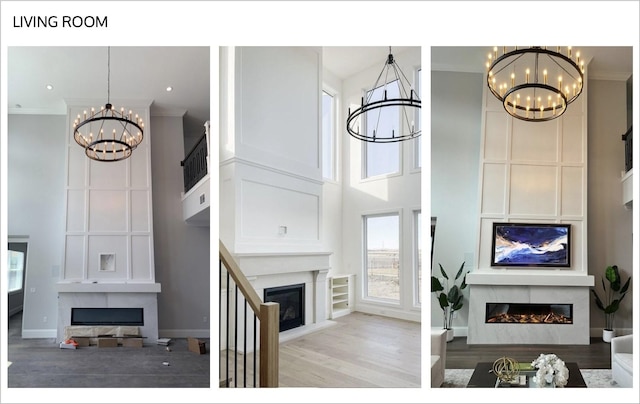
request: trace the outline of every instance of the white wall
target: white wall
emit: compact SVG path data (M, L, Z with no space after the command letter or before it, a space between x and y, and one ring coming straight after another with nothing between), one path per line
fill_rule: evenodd
M237 253L319 251L322 247L322 188L320 158L320 107L322 79L322 55L319 48L307 47L238 47L221 50L220 187L221 228L220 237L230 251Z
M431 71L431 216L437 217L433 255L433 275L440 277L439 263L453 278L463 261L467 270L474 268L478 225L478 173L480 149L483 78L480 73L461 73L438 71ZM442 326L442 312L436 300L432 295L431 325ZM468 300L465 299L465 305L458 313L457 317L453 322L454 327L466 325L468 316ZM468 288L465 293L468 297Z
M323 69L323 83L325 90L329 90L335 96L334 101L336 104L335 124L336 136L336 181L325 180L322 191L323 193L322 205L323 213L323 221L322 225L323 233L322 242L324 251L331 251L330 262L331 267L328 276L343 273L342 266L343 253L342 230L343 214L342 210L343 190L343 177L342 172L343 162L340 158L342 150L342 140L345 135L345 119L341 113L342 97L342 81L328 70Z
M412 140L400 143L401 155L401 175L373 180L362 180L362 142L349 136L345 126L341 127L343 168L342 177L343 185L342 238L343 258L340 272L344 274L356 274L356 310L376 314L387 315L420 321L420 307L414 307L412 283L413 271L412 257L413 241L413 211L421 209L421 171L414 168L413 154L418 141ZM399 304L389 304L363 299L363 215L385 212L401 212L401 259L400 290L401 300ZM342 87L343 91L341 114L341 121L345 123L348 108L360 104L363 91L371 87L380 73L387 55L381 55L380 63L345 80ZM413 77L413 71L421 66L421 49L417 47L393 56L407 77Z

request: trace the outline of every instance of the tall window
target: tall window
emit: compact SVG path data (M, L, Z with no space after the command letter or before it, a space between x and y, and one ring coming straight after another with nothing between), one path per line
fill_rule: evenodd
M416 305L420 305L421 303L422 276L421 271L422 244L421 235L421 211L414 211L414 279L415 301Z
M364 176L366 178L397 173L400 171L400 146L399 142L391 143L378 143L364 142L365 155ZM400 107L386 107L382 109L375 109L366 113L365 126L366 133L372 136L374 128L377 133L391 133L392 129L396 133L400 133ZM366 97L372 101L382 100L384 97L384 91L385 87L381 86L368 92ZM399 88L393 81L386 86L387 92L387 98L399 98ZM384 109L385 113L379 113Z
M399 276L400 267L399 262L399 243L400 237L399 214L394 214L364 216L365 252L365 289L367 297L395 301L399 302L400 297Z
M24 268L24 252L8 250L8 292L18 291L23 288Z
M336 176L335 171L336 161L335 157L336 153L335 126L335 103L334 96L323 90L322 97L322 166L323 178L330 180L335 180Z

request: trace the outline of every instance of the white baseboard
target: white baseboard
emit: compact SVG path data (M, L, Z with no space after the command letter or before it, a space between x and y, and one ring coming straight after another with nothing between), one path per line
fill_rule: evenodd
M355 311L364 313L377 315L395 318L404 320L417 322L421 323L421 314L419 311L413 312L409 312L401 310L396 309L391 307L382 307L365 303L361 303L356 305Z
M190 337L199 338L210 338L211 333L211 329L159 329L158 334L160 338L186 338Z

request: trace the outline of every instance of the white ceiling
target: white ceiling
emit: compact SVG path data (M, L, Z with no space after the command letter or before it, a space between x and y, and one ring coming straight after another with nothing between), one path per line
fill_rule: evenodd
M184 113L185 135L196 136L202 133L204 123L210 119L210 47L111 47L110 100L152 100L151 115L172 115ZM107 100L108 47L49 47L9 47L7 60L8 70L8 106L10 113L33 113L66 114L65 100ZM170 92L165 91L168 86L174 89ZM46 89L47 84L53 86L52 90Z
M204 122L210 119L210 47L111 47L111 99L152 100L152 115L172 114L185 112L185 135L196 136L201 133ZM107 47L59 47L49 46L45 47L8 47L8 106L10 113L66 113L65 99L107 99ZM382 66L389 52L389 46L375 46L357 47L323 47L323 62L328 70L343 79L369 67ZM632 47L573 47L580 50L584 59L591 62L588 67L589 77L624 80L632 74ZM483 72L486 56L492 47L431 47L431 69L458 71ZM397 54L407 51L410 47L392 47L392 53ZM173 86L173 91L167 93L166 86ZM53 85L53 90L45 89L48 84Z
M323 47L323 63L325 68L341 79L345 79L360 71L373 66L378 67L382 69L389 53L389 46L373 46L361 47L346 46L342 47ZM400 54L410 49L410 47L397 47L393 46L391 49L391 54Z
M632 55L632 47L582 47L574 46L573 51L581 51L581 57L588 63L587 68L588 77L600 79L625 80L631 76L633 70ZM484 72L487 56L493 48L492 46L482 47L431 47L431 60L432 70L458 71L469 72Z

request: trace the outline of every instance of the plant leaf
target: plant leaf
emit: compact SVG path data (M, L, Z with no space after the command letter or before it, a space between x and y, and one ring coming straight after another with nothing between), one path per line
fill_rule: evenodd
M620 293L622 293L622 294L626 293L630 284L631 278L631 276L626 282L622 288L620 289Z
M600 309L604 311L605 309L605 308L600 298L594 289L591 289L592 294L594 295L596 306Z
M441 272L444 278L448 280L449 278L446 272L443 268L441 264L439 264Z
M615 291L616 291L620 290L621 282L617 265L613 265L606 268L605 275L610 284L611 288Z
M619 308L619 306L620 300L616 299L610 305L605 308L605 313L609 314L611 313L615 313Z
M456 280L460 277L462 273L464 268L465 262L463 262L458 271L455 277L455 281Z
M440 293L438 297L439 304L442 310L444 311L446 307L450 306L449 305L449 302L446 295L444 293Z
M440 282L439 279L433 276L431 276L431 292L438 292L444 290L444 288Z
M460 291L457 285L455 285L450 288L450 289L447 296L449 301L452 302L457 302L459 298L460 295L461 297Z

